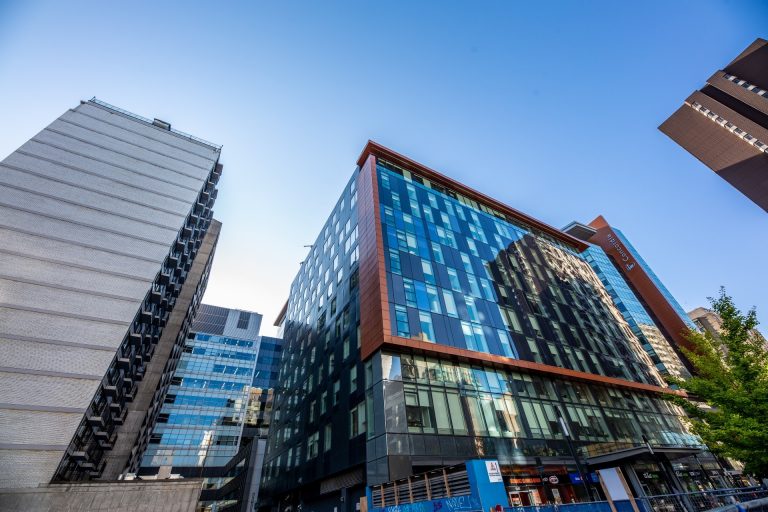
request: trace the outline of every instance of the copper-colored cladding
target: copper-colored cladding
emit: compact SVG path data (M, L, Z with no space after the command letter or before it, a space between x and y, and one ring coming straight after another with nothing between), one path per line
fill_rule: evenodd
M364 360L383 347L407 348L414 351L479 363L492 364L513 370L530 372L629 389L655 392L685 394L671 389L626 380L602 376L548 365L412 339L408 339L392 335L389 308L376 167L376 158L381 157L415 172L430 180L451 188L539 229L581 250L588 247L585 243L552 227L492 199L376 143L369 140L358 161L358 165L361 169L357 179L358 207L358 243L360 252L359 269L361 357Z
M694 92L677 111L661 125L659 129L763 209L768 212L768 155L764 153L694 109L689 105L696 101L746 132L764 142L768 143L768 130L738 114L726 106L700 92Z
M691 95L659 128L664 133L758 205L768 212L768 155L749 143L736 132L717 123L692 107L695 101L732 125L764 143L768 143L768 96L757 94L759 89L768 90L768 41L758 38L745 50L722 70L716 71L706 82L705 86ZM746 82L747 88L727 79L726 73Z
M376 156L368 155L360 165L361 169L357 177L359 270L361 357L365 360L380 347L384 336L390 334L390 317L388 303L382 229L381 225L378 186L376 171Z
M636 260L632 254L623 244L620 239L607 222L601 215L588 224L598 231L588 240L601 247L614 262L617 268L651 312L662 329L678 347L683 347L692 351L695 347L684 337L683 333L688 330L688 327Z

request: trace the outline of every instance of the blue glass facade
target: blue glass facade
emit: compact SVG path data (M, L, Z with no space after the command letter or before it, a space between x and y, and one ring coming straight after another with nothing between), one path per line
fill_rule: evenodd
M238 450L258 352L258 342L202 333L197 333L186 342L183 354L178 365L142 461L142 468L169 466L176 468L211 467L225 466Z
M252 385L252 387L265 389L274 387L277 380L279 369L279 365L282 352L282 339L261 336Z
M601 375L657 385L662 384L660 376L649 367L647 358L590 266L575 249L531 228L494 215L411 179L410 173L380 163L378 169L381 210L392 333L401 337L418 339L459 348L526 360Z
M271 418L273 394L282 348L282 339L258 336L262 316L255 313L202 304L192 326L193 333L187 338L141 462L139 474L145 476L157 475L163 466L168 467L171 473L204 479L198 510L206 511L255 503L259 490L260 475L267 433Z
M670 343L664 336L627 283L606 254L599 246L591 245L583 254L605 286L617 307L657 368L662 374L685 378L690 377L689 373ZM642 260L635 254L638 262Z

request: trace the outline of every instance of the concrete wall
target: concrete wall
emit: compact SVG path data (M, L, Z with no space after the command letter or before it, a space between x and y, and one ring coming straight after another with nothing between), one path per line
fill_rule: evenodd
M68 111L0 163L0 386L0 488L35 486L49 482L100 382L207 177L218 158L219 150L89 102Z
M202 486L202 479L185 479L166 481L121 481L117 482L52 485L36 488L5 490L0 493L0 510L7 512L48 512L76 510L80 512L103 511L108 510L112 512L146 512L150 511L177 512L194 512Z

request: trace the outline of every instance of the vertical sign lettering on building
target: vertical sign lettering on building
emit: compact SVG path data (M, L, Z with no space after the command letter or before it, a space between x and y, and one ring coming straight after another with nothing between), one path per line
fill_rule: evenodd
M607 239L610 245L616 250L620 257L627 271L632 270L637 264L631 259L629 251L624 248L617 238L611 233L607 234Z

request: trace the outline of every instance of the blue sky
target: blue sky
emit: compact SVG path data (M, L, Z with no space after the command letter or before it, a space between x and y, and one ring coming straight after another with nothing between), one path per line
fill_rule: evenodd
M343 187L366 140L373 139L557 227L574 220L588 222L600 213L624 232L687 311L704 304L723 284L743 309L755 305L768 331L768 272L762 263L768 250L768 215L658 131L657 126L712 74L758 37L768 37L768 5L765 1L647 2L216 2L0 2L0 158L5 156L77 102L93 96L142 115L171 121L174 127L224 145L222 161L225 167L215 212L224 225L206 302L262 312L269 326L285 300L291 280Z

